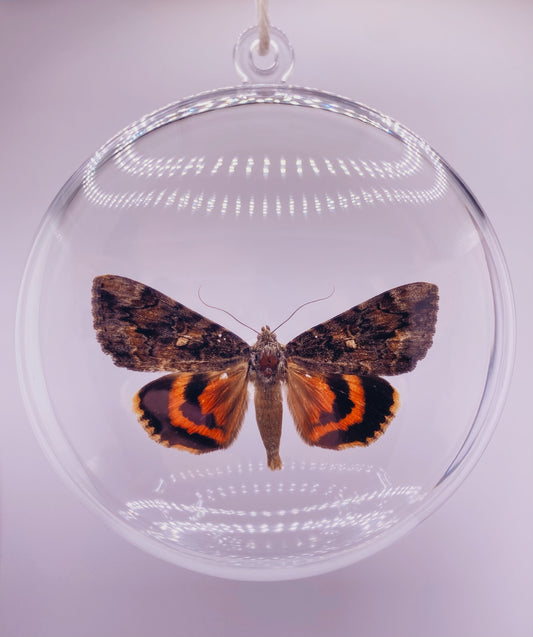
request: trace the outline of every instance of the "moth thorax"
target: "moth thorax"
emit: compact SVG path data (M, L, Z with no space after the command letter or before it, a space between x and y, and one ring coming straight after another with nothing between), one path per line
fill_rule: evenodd
M277 340L276 336L272 333L268 327L263 327L260 333L257 342L252 349L252 358L251 363L257 377L267 384L277 382L283 374L285 367L285 360L283 354L283 349Z
M260 353L257 363L257 369L265 378L269 378L275 375L278 370L279 360L278 353L272 350L265 350Z

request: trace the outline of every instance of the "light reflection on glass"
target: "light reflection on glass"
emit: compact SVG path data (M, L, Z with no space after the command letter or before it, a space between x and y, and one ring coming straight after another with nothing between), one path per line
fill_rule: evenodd
M329 159L325 158L324 159L324 163L325 163L328 170L332 175L336 175L336 173L332 163Z
M246 176L250 176L252 172L253 168L255 162L253 157L249 157L246 163Z
M315 213L320 214L326 209L332 212L338 208L347 208L349 204L355 206L387 203L428 204L442 197L446 191L447 181L443 165L435 161L434 182L431 187L424 189L396 188L384 185L358 188L346 187L341 178L355 175L376 181L393 180L412 175L414 170L421 167L419 155L410 152L411 164L406 159L393 166L390 162L380 165L375 162L336 159L336 164L340 167L341 173L337 172L332 161L326 158L322 159L326 173L338 178L335 184L318 181L315 192L292 193L288 200L275 191L276 184L263 198L263 215L274 212L279 216L288 203L291 216L298 210L305 215L308 211L308 195L313 200ZM96 182L96 165L86 171L84 178L84 191L87 198L98 207L121 208L144 206L173 206L177 200L179 209L185 209L191 203L193 212L200 211L202 201L206 202L206 212L215 212L216 192L193 195L190 189L174 188L169 194L168 187L144 192L130 192L114 193L103 190ZM202 177L207 170L213 176L224 166L224 158L218 157L211 168L206 157L194 157L186 162L181 157L176 163L157 161L151 166L147 159L142 161L136 156L126 161L120 152L121 158L117 165L128 172L133 169L132 174L158 178L176 174L180 177ZM280 162L280 175L314 176L318 179L322 174L318 160L308 157L306 174L303 159L298 158L292 168L285 157ZM243 166L246 178L252 178L258 166L253 156L241 163L235 155L227 165L228 175L238 175L239 165ZM259 163L262 178L267 181L272 176L270 159L266 157ZM219 207L220 214L227 214L232 201L226 192ZM253 214L255 206L252 195L247 204L249 212ZM128 146L125 151L131 157L132 151ZM209 186L209 182L202 182L201 187Z
M84 173L83 186L85 195L90 202L98 207L123 208L146 206L164 206L208 214L239 215L243 206L253 215L256 204L248 194L236 195L222 186L217 182L211 187L205 175L236 177L245 176L257 189L255 194L262 199L261 215L274 214L279 217L285 210L292 216L324 213L356 207L386 204L427 205L442 197L448 186L445 169L437 155L427 145L391 119L344 100L323 94L312 94L304 89L295 91L276 90L266 93L251 86L242 91L226 90L213 97L198 97L170 107L154 115L147 115L127 130L111 158L120 178L137 177L150 182L150 187L132 192L125 181L120 193L98 183L97 172L103 160L103 150L96 153ZM232 106L257 103L290 104L336 113L383 130L401 141L402 154L398 159L391 161L349 156L284 156L260 155L231 156L217 155L151 157L140 154L135 141L157 128L194 115ZM428 161L432 171L432 182L428 186L408 185L407 180L421 175ZM135 188L144 183L137 179ZM403 181L395 187L392 182Z
M195 212L201 209L204 198L204 193L200 193L194 197L192 204L192 208L193 212Z
M182 194L179 198L178 203L178 209L183 209L187 207L190 199L191 195L190 191L186 191L186 192Z
M419 485L393 484L385 471L370 465L329 465L325 463L293 462L286 466L287 474L279 479L271 478L262 462L258 467L251 464L183 472L159 481L154 490L154 496L127 502L121 514L124 519L144 529L147 535L189 550L199 550L256 564L266 561L285 559L301 563L304 554L311 558L348 549L356 542L364 541L395 525L399 519L400 513L424 499L426 493ZM235 481L226 486L217 485L217 476L235 474ZM307 476L306 480L297 479L301 472Z
M235 173L236 168L238 164L238 157L234 157L231 162L229 166L228 172L231 176L232 175Z
M205 166L205 158L203 157L198 157L200 158L196 159L195 166L195 170L194 172L196 176L200 175L202 173Z
M311 168L316 176L320 175L320 171L318 166L317 165L317 164L313 158L309 158L308 161Z
M302 197L302 213L303 213L305 217L308 213L308 203L307 198L304 193ZM294 205L292 205L291 211L290 209L291 214L294 214ZM292 204L295 202L291 201Z
M340 207L345 209L348 208L348 201L346 197L340 193L338 193L338 203Z
M350 173L345 163L342 159L338 158L337 157L337 162L342 171L346 176L350 176Z
M221 208L221 212L222 216L225 216L227 212L228 207L228 203L229 199L228 200L228 196L226 193L222 202Z
M206 206L206 211L208 214L212 213L215 207L216 200L216 196L214 193L208 200Z
M221 166L222 166L223 162L223 157L219 157L215 163L211 171L212 176L213 175L217 174L218 171Z
M270 160L268 157L264 157L263 166L263 177L267 180L269 175L270 169Z
M318 176L321 172L320 165L332 175L337 175L336 164L346 176L357 175L362 177L398 179L411 176L419 172L422 166L422 159L417 149L405 144L403 157L395 162L383 161L379 162L352 158L342 158L338 157L333 160L327 157L317 159L310 157L306 161L299 157L295 159L294 170L299 176L303 176L306 171ZM143 158L136 153L129 144L114 156L114 162L120 170L131 176L146 177L171 177L179 172L183 177L193 171L195 175L201 175L206 167L206 157L193 157L185 161L184 157L164 159ZM251 156L241 163L247 176L251 175L257 161ZM236 174L239 164L239 158L235 155L227 164L228 174ZM223 166L225 161L224 157L218 157L213 163L210 173L215 176ZM266 156L261 163L264 178L268 176L273 159ZM280 167L280 174L285 175L292 169L285 156L279 159Z

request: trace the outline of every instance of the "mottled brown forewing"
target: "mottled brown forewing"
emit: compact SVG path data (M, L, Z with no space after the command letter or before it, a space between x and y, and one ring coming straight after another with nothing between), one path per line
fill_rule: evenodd
M381 375L396 375L411 371L426 354L432 344L438 309L438 287L429 283L419 282L404 285L385 292L348 310L337 316L302 333L286 345L287 358L310 369L347 373Z
M173 371L186 372L206 368L213 370L220 369L249 356L249 345L235 334L150 287L127 278L114 275L102 275L94 279L92 291L92 312L97 338L104 352L110 355L116 365L138 371Z

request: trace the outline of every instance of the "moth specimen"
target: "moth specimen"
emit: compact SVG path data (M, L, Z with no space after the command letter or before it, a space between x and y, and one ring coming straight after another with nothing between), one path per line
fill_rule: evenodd
M121 276L105 275L94 278L92 293L92 310L97 339L103 351L111 356L115 365L137 371L170 373L147 384L134 396L134 410L148 435L158 443L199 454L229 447L239 433L247 409L249 381L254 385L254 400L257 423L266 451L269 469L280 469L282 465L279 453L282 421L282 382L286 385L288 407L301 438L309 445L332 449L368 445L381 436L395 415L399 405L399 394L383 377L412 371L432 345L438 309L438 287L426 282L411 283L389 290L305 331L283 346L268 326L262 328L254 345L250 345L234 333L146 285Z

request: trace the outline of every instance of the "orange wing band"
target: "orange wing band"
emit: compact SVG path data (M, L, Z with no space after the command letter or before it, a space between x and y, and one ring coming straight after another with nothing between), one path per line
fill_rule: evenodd
M241 364L221 371L178 374L172 374L158 379L142 388L134 400L134 408L141 423L151 438L163 445L187 450L193 453L202 453L228 447L236 437L242 424L247 406L247 365Z
M395 389L384 379L376 376L364 376L341 374L322 374L310 371L293 363L288 364L288 404L298 430L304 441L311 445L332 449L340 449L353 446L366 446L381 436L394 416L399 405L399 396Z

